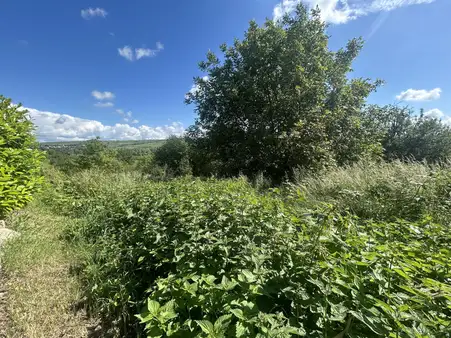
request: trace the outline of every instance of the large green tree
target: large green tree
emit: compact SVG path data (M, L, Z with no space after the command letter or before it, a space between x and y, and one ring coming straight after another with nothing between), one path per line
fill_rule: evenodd
M19 105L12 104L11 100L0 95L0 219L4 217L9 211L20 208L32 199L32 195L39 186L42 180L40 166L44 155L38 150L35 138L33 134L33 123L29 120L28 112Z
M260 171L275 179L281 179L295 167L317 168L332 163L344 164L354 161L363 154L379 152L380 148L372 135L364 132L364 113L362 109L369 94L377 88L379 81L349 77L352 62L357 56L363 45L362 39L351 39L346 46L336 51L329 50L325 23L321 20L319 10L309 11L300 4L293 16L287 16L279 22L269 20L260 28L253 20L242 41L237 39L232 46L222 45L220 50L224 55L220 58L210 51L207 55L207 60L200 63L200 70L209 76L195 79L195 88L187 94L187 104L194 104L198 115L196 122L188 131L188 138L194 149L192 160L196 174L206 174L213 169L224 175L236 175L240 173L252 175Z

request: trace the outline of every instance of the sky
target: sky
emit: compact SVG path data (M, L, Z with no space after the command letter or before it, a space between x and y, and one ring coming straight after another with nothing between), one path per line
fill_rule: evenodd
M323 20L330 24L328 29L330 49L335 50L345 45L349 39L360 36L366 40L364 48L353 66L354 72L352 76L384 80L386 84L368 98L370 103L385 104L400 103L417 109L424 108L427 116L439 118L451 123L451 26L448 21L451 10L451 0L190 0L167 1L147 0L82 0L72 1L50 0L3 0L0 12L0 93L27 108L37 128L36 132L39 141L83 140L99 136L105 139L129 140L134 139L161 139L172 135L181 135L195 120L194 106L184 104L185 94L192 89L194 76L204 76L197 67L209 50L219 52L220 44L233 42L233 38L242 38L250 20L254 19L261 24L266 18L276 20L285 13L291 13L298 2L302 1L308 6L320 6Z

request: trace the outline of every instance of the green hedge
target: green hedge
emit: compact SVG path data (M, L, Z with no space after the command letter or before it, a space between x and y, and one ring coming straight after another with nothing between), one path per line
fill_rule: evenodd
M42 182L42 178L40 174L40 167L43 157L42 152L36 149L35 138L33 134L33 125L28 116L28 112L19 106L12 104L11 100L0 95L0 219L4 217L10 211L21 208L32 199L32 195L37 189Z

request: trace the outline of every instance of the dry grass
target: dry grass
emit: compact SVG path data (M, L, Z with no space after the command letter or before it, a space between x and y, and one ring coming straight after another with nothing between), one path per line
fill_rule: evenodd
M296 184L291 185L306 197L301 206L311 208L326 203L333 205L339 210L348 211L362 218L383 221L393 221L399 218L415 221L426 216L431 216L435 222L444 223L451 221L451 203L449 203L451 175L451 163L447 162L439 165L428 165L424 163L413 162L407 163L397 162L383 163L361 162L351 166L339 168L335 168L323 173L303 176L299 175Z
M66 218L53 215L45 211L45 209L34 204L29 206L19 214L11 217L9 225L21 233L20 237L10 242L6 245L3 265L7 276L8 301L7 306L11 321L9 330L8 337L46 338L57 337L87 337L90 323L81 312L76 313L70 308L79 298L77 279L69 273L69 267L75 260L74 250L60 239L61 233L70 220Z

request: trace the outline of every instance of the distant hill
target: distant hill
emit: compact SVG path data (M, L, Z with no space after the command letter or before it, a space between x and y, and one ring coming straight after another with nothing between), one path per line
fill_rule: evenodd
M166 140L128 140L124 141L102 141L110 147L115 149L122 148L122 149L127 148L156 148L162 145ZM44 150L53 149L65 149L76 148L80 146L84 141L64 141L62 142L40 142L40 148Z

